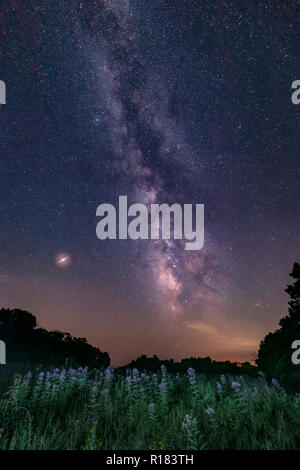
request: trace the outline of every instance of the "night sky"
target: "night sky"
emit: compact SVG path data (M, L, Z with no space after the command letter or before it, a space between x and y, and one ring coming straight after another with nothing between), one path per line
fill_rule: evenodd
M300 78L296 34L299 6L296 1L109 0L2 1L0 8L0 79L6 82L7 104L1 106L0 153L1 226L0 239L0 307L23 308L36 315L40 326L86 337L90 343L110 353L113 365L124 364L141 354L178 359L191 356L210 356L215 359L253 360L261 339L278 325L278 321L287 311L288 298L284 291L293 262L299 260L299 155L296 144L299 140L299 107L291 102L291 83ZM102 203L118 204L118 195L127 195L130 203L196 203L205 205L205 245L201 251L185 251L180 240L99 240L96 235L96 208Z

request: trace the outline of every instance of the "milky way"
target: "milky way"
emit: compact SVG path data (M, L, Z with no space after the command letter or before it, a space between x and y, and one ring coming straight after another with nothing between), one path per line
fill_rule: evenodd
M297 2L257 3L178 1L131 1L106 0L83 2L34 2L24 8L18 0L3 8L1 75L7 86L7 105L1 107L2 121L1 131L2 157L0 166L2 191L2 249L0 255L0 292L3 306L26 308L36 314L41 325L85 336L94 344L110 353L114 364L123 363L142 353L178 358L193 355L236 360L253 359L259 342L268 331L275 328L286 307L287 300L283 292L292 263L299 258L299 165L296 152L297 134L299 130L298 108L291 101L291 84L297 78L296 25ZM130 203L205 204L205 245L201 251L187 252L181 240L98 240L96 236L96 207L102 203L117 204L119 195L127 195Z

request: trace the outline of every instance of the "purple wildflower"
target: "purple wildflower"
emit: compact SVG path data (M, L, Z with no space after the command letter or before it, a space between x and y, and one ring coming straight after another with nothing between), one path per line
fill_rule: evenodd
M272 378L272 382L271 380L273 386L277 389L281 388L280 387L279 382L276 380L278 379Z
M61 372L60 376L60 380L64 380L66 375L66 371L64 368Z
M159 385L159 388L163 393L166 389L166 382L162 381Z
M109 381L113 380L114 369L110 367L108 367L105 371L105 377L107 381Z
M194 433L197 427L197 420L196 418L192 418L191 416L187 414L184 419L183 423L182 424L182 428L186 430L189 433Z
M241 386L242 385L238 382L237 381L233 381L231 384L231 388L234 389L239 389Z

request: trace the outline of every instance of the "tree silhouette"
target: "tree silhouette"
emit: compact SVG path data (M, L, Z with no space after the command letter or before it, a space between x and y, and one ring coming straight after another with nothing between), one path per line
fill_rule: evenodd
M36 328L37 323L35 316L26 311L18 309L0 309L0 339L5 341L7 349L7 363L16 362L37 364L61 365L65 363L67 359L75 365L80 365L92 367L108 367L110 363L110 359L108 353L102 352L97 348L90 345L85 338L72 337L69 333L65 333L58 331L48 331L42 328Z
M228 361L215 361L208 357L201 358L199 357L194 357L182 359L180 362L176 362L172 359L165 360L161 360L155 355L152 357L147 357L146 355L142 355L127 365L120 368L120 370L125 370L128 368L132 369L134 368L151 372L159 371L162 365L166 367L169 372L186 373L188 369L192 368L198 373L226 374L225 373L238 375L243 374L252 375L256 374L256 368L248 362L240 364Z
M300 385L300 365L293 365L291 358L292 352L291 345L296 340L300 340L300 265L294 262L292 273L289 275L296 281L292 284L288 285L285 291L290 297L288 315L282 318L279 323L280 328L274 332L268 334L260 344L258 355L256 362L259 368L264 371L269 375L283 380L289 385L298 389Z

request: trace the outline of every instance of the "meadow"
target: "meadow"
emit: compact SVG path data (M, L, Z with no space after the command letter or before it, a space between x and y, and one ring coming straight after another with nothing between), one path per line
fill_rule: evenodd
M124 374L111 368L105 370L71 369L55 369L45 372L38 369L22 374L16 374L10 378L0 376L0 449L32 449L129 450L142 449L162 450L257 449L300 449L300 394L288 394L275 378L268 382L263 375L255 377L222 375L218 376L198 374L191 368L184 374L169 373L163 365L158 373L141 372L136 369L127 370Z

